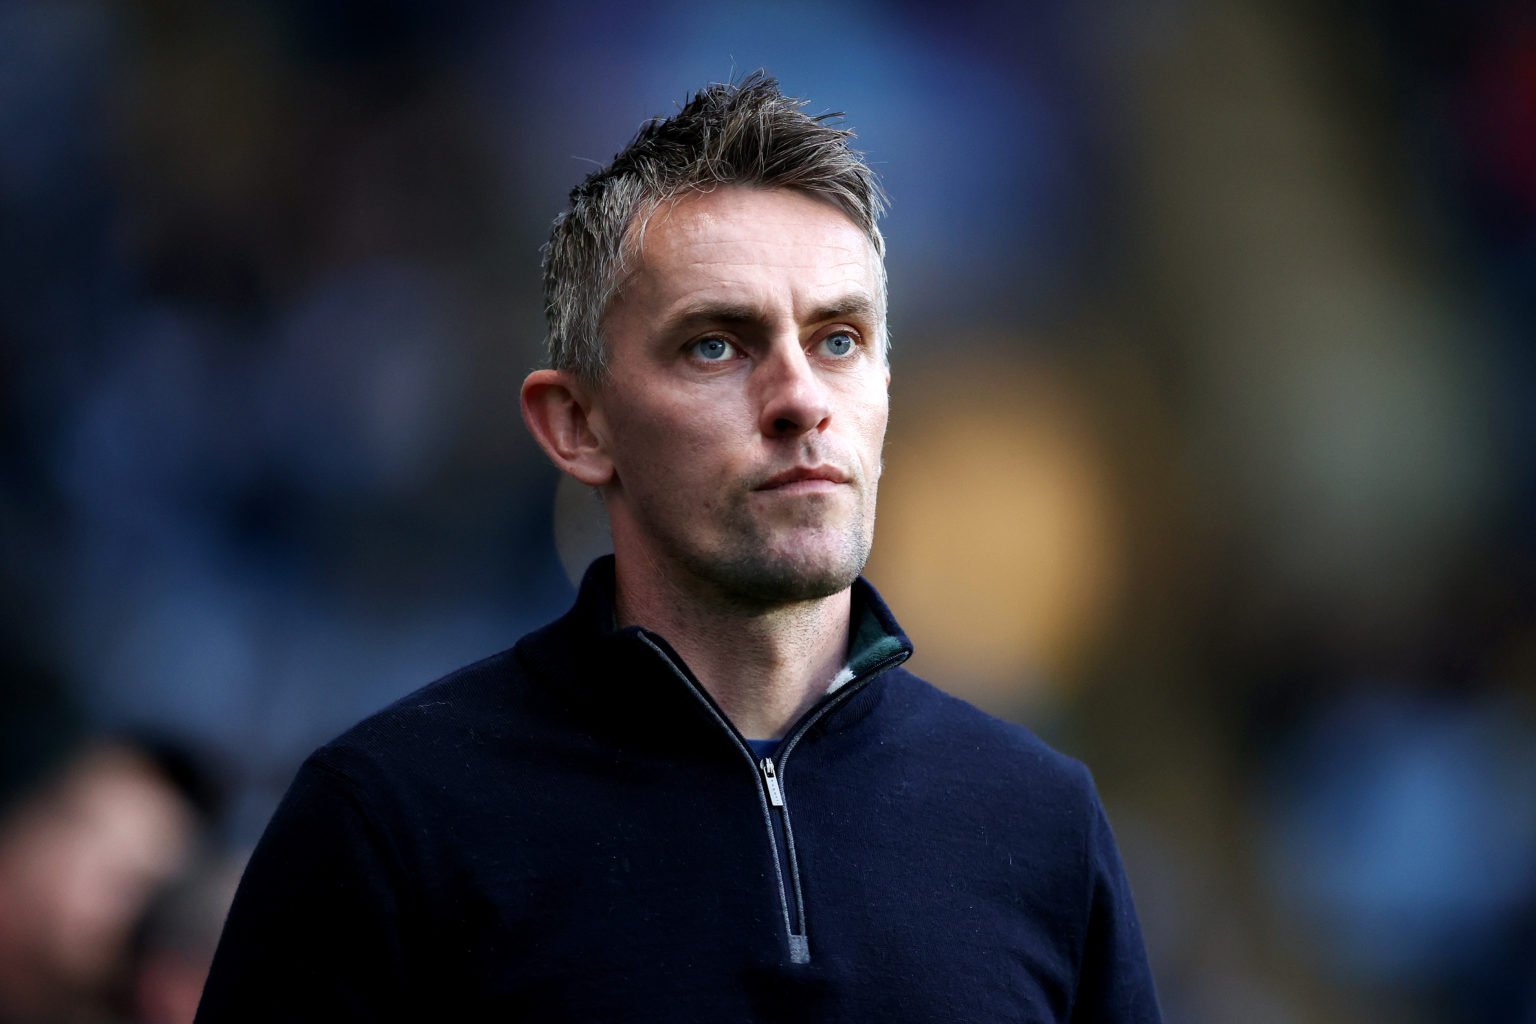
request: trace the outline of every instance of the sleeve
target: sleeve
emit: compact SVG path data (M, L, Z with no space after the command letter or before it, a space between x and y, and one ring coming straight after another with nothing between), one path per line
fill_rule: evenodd
M244 1021L283 1022L354 1022L408 1019L398 870L385 833L369 819L352 783L313 756L301 769L260 840L245 871L224 928L196 1018L197 1024Z
M1071 1019L1074 1024L1160 1024L1162 1018L1130 887L1108 820L1096 791L1091 790L1093 807L1087 852L1090 887L1088 902L1088 929Z

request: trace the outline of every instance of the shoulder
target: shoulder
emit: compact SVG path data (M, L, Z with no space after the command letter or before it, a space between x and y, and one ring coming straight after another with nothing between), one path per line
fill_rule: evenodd
M514 649L508 649L459 669L425 685L362 719L316 750L305 765L325 772L356 788L395 775L416 773L468 746L505 731L518 716L518 704L526 698L525 676Z
M895 669L883 679L890 731L919 757L926 770L960 774L1014 800L1023 797L1076 810L1077 814L1098 804L1091 773L1081 761L1055 749L1025 725L1000 719L903 669Z

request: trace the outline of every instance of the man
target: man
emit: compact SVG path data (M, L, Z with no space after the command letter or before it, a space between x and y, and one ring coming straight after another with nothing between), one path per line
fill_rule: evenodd
M881 193L843 131L807 115L768 78L705 89L672 118L647 125L611 166L588 177L555 227L545 266L552 367L529 375L521 392L526 423L556 466L602 495L615 553L590 568L573 611L504 653L433 684L359 725L307 761L253 857L216 959L199 1019L650 1021L1157 1021L1157 1010L1134 911L1113 841L1087 772L1019 728L993 720L903 671L910 643L860 572L870 549L888 405Z
M160 886L178 875L191 853L212 794L187 753L143 737L91 738L75 736L61 739L55 763L36 765L42 771L0 809L0 1023L37 1024L107 1019L123 995L135 924Z

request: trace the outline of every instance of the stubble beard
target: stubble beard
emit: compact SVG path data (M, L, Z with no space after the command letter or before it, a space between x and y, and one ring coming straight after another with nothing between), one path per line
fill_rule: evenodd
M863 571L872 547L874 495L859 487L848 519L840 524L824 499L813 495L801 500L788 516L765 521L753 505L753 492L738 493L722 512L721 530L726 542L710 551L688 550L683 553L684 568L715 591L720 599L742 609L757 611L823 599L846 590Z

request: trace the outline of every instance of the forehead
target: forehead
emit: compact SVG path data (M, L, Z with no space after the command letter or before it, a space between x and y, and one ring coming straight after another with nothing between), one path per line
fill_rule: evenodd
M832 299L864 297L878 304L880 289L879 259L869 238L843 211L829 201L791 190L726 186L707 193L692 193L659 207L637 232L634 267L621 292L620 306L644 306L651 317L695 304L723 301L798 312Z

